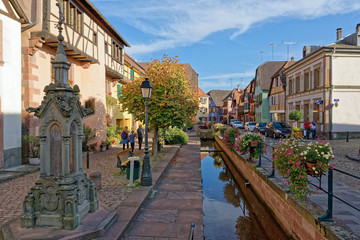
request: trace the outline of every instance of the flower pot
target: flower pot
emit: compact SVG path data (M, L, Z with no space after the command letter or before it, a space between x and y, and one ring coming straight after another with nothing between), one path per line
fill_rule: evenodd
M40 158L29 158L29 163L32 165L36 165L40 164Z
M296 138L300 138L303 137L303 131L292 131L292 136Z
M314 168L316 169L316 168L317 164L315 163L305 162L307 174L313 176L317 176L322 175L322 172L315 173L316 170L315 171Z
M251 141L250 144L251 147L257 147L259 142L257 141Z

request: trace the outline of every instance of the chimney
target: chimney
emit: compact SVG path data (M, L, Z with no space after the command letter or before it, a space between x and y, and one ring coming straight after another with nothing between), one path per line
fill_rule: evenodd
M335 40L340 40L342 37L342 28L337 28L337 39ZM359 24L358 25L359 27Z
M359 33L360 31L360 24L357 24L356 29L356 33Z
M291 60L292 61L294 61L294 57L292 55Z

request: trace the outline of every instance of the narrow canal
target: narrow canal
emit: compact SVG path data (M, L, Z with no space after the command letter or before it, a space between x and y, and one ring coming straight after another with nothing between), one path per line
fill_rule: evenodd
M213 240L224 239L228 240L235 239L289 239L270 214L251 190L251 188L241 176L239 173L233 173L237 176L235 178L231 172L232 166L226 166L231 164L229 160L225 154L216 150L218 150L212 141L203 141L201 144L201 151L212 149L216 151L201 153L201 164L203 191L203 210L204 236L206 240Z

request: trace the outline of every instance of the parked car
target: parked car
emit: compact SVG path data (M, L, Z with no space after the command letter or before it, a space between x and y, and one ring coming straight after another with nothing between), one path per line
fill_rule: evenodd
M254 131L256 124L256 122L246 122L244 128L245 126L245 130Z
M233 126L233 124L235 121L239 121L236 119L230 119L229 125Z
M235 121L234 123L233 121L233 127L240 128L244 128L243 123L239 121Z
M292 128L286 123L282 122L269 122L266 126L265 132L265 136L267 137L270 136L274 138L281 137L290 137Z
M265 134L266 124L267 123L257 123L255 127L254 131L259 133L261 134Z

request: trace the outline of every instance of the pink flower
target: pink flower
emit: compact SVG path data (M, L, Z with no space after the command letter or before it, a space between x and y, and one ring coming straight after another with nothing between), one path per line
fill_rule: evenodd
M289 179L286 179L286 182L289 182Z
M299 166L300 166L300 162L296 162L296 165Z

